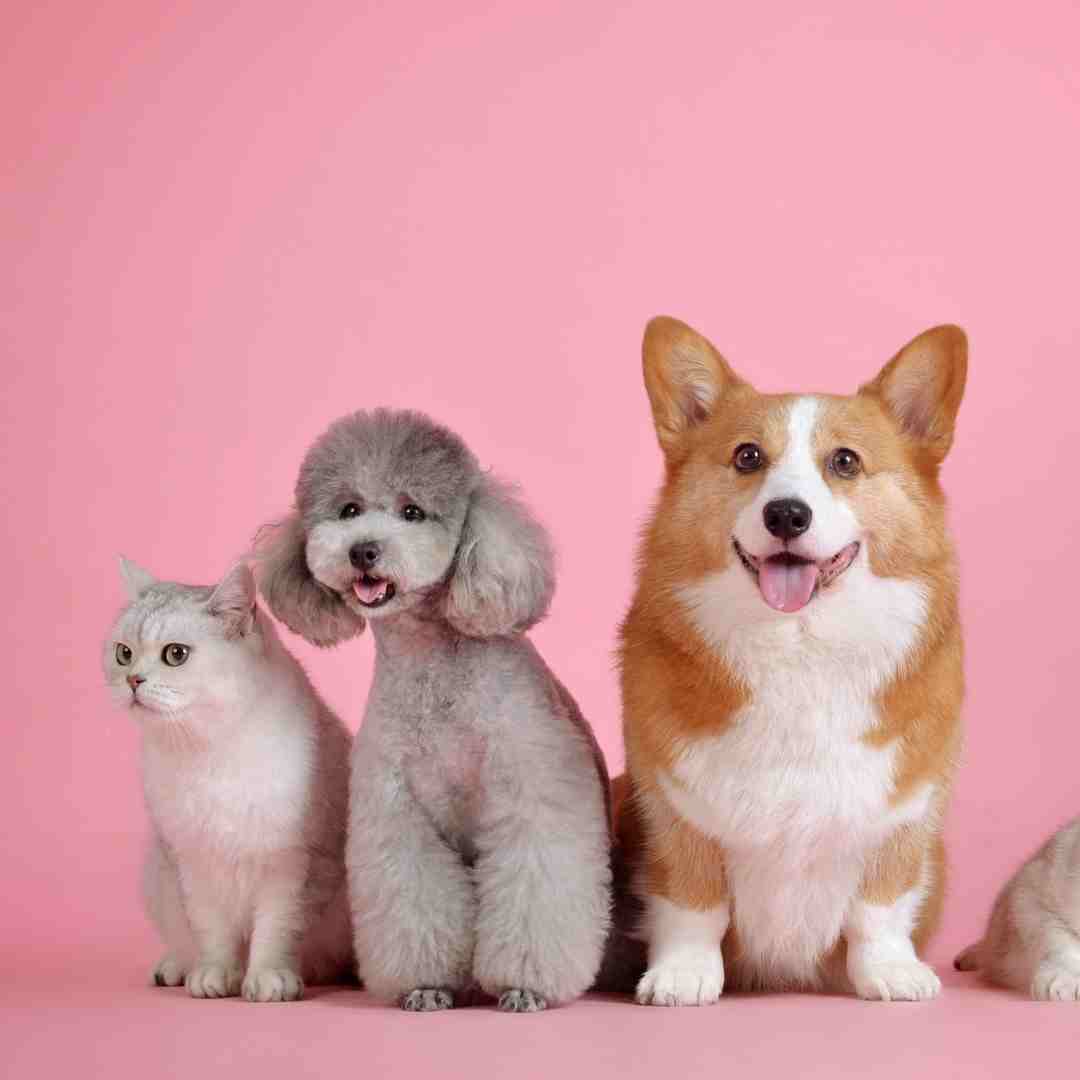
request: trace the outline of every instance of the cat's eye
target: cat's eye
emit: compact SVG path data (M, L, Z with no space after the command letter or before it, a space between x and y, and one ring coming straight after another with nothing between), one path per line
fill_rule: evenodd
M131 664L133 657L133 653L130 647L123 643L117 643L115 647L115 658L117 663L122 666L127 666Z
M343 506L339 514L339 519L350 519L361 514L361 507L356 502L349 502Z
M831 453L828 464L832 472L843 478L849 479L854 477L861 471L861 460L856 452L848 448L838 448Z
M401 513L402 518L408 522L421 522L425 520L426 516L423 510L417 505L410 503L403 507Z
M733 459L733 463L737 471L744 473L754 472L762 467L765 463L765 456L761 447L752 443L743 443L736 448Z
M163 648L162 655L162 659L166 665L173 667L179 666L186 662L190 655L191 650L187 645L176 643L170 643Z

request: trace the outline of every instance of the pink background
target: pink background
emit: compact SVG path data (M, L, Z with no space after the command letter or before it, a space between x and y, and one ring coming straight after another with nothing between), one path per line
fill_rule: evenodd
M960 321L972 337L971 381L946 479L961 556L969 657L968 750L950 821L953 887L934 958L941 965L973 937L1003 876L1061 820L1078 812L1076 478L1079 306L1076 295L1080 10L1074 4L832 3L810 15L798 4L575 3L6 3L0 16L0 89L6 166L1 174L4 516L1 558L9 613L0 630L6 686L0 960L8 1074L174 1072L228 1062L284 1073L474 1062L531 1072L724 1069L734 1060L816 1076L888 1059L883 1074L930 1060L951 1075L1011 1069L1072 1039L1080 1015L950 980L943 1002L904 1009L800 997L740 1000L677 1015L599 1000L530 1020L479 1012L423 1019L375 1008L356 992L332 991L285 1010L198 1001L142 987L156 950L136 900L143 822L133 728L106 703L98 646L123 596L114 562L121 550L164 576L211 581L264 522L286 509L302 451L335 415L375 403L424 408L465 434L484 462L521 483L557 538L562 569L555 609L534 637L590 716L614 768L622 763L612 641L630 591L633 542L660 475L638 364L641 327L659 311L694 322L762 389L852 390L912 335L937 321ZM370 678L369 640L319 655L292 639L328 698L355 726Z

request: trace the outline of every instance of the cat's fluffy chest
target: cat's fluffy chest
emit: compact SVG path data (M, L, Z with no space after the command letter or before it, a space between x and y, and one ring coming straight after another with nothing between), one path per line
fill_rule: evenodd
M152 743L144 747L143 764L144 786L150 816L164 839L177 851L217 850L237 855L256 854L299 841L309 796L312 744L297 732L270 729L239 733L221 744L178 751Z

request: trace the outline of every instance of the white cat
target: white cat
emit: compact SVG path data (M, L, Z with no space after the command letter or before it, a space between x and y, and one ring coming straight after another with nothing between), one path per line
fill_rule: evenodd
M144 882L147 910L165 942L166 952L152 972L157 986L185 985L194 997L243 996L250 1001L286 1001L300 998L304 981L326 981L347 973L352 958L344 863L350 734L316 694L301 666L282 645L269 618L257 608L251 570L240 564L215 589L163 582L124 559L120 565L131 599L106 641L104 663L109 687L141 727L143 784L152 831Z
M957 956L955 966L960 970L980 970L987 979L1000 985L1021 989L1042 1000L1080 1000L1080 817L1060 829L1007 883L995 901L984 938Z

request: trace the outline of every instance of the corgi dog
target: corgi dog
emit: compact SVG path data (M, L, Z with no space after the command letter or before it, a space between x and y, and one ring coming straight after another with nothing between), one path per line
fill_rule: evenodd
M723 989L838 989L876 1000L923 1000L939 994L940 979L917 955L939 918L943 892L942 820L961 741L962 647L953 546L948 536L939 470L950 448L966 378L967 338L957 326L939 326L917 337L853 396L760 394L736 374L710 342L680 321L661 316L648 324L643 345L645 382L666 467L664 484L641 543L636 594L619 633L627 776L619 817L619 846L633 867L635 902L642 904L648 968L637 984L637 1001L657 1006L716 1003Z

